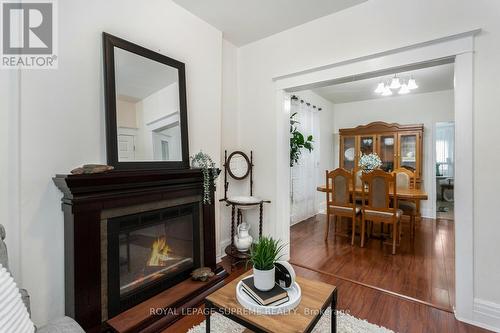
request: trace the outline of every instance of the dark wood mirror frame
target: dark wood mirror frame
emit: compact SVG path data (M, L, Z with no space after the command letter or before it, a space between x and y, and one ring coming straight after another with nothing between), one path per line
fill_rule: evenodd
M252 164L250 160L246 154L240 151L235 151L230 154L225 163L225 165L230 176L234 179L238 180L242 180L246 178L249 174L250 173L252 168ZM247 169L246 173L242 176L239 177L235 175L232 171L230 167L231 159L236 156L238 156L238 155L244 158L247 164Z
M185 64L181 62L138 45L125 40L103 32L104 77L105 89L106 141L107 159L107 163L117 169L125 170L150 169L189 169L188 131L186 91ZM179 88L180 125L181 133L182 161L144 161L120 162L118 158L118 150L116 106L115 66L114 47L116 47L178 69Z

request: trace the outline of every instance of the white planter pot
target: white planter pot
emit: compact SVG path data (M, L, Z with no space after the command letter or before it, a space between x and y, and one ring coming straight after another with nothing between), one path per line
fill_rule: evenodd
M274 267L270 270L259 270L255 268L253 268L254 278L254 284L256 288L262 291L268 291L270 290L274 287L275 283L275 269Z

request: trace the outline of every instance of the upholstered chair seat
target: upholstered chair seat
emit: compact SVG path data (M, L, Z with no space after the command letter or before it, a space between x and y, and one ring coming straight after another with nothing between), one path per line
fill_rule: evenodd
M341 211L348 212L352 212L352 208L348 207L332 205L328 206L335 211ZM355 212L357 216L358 215L361 213L361 207L357 205L355 208Z
M365 209L365 219L368 219L376 217L390 217L394 215L394 213L392 212L386 212L375 210ZM401 209L397 209L395 214L397 219L400 219L403 214L403 212Z
M55 319L48 324L36 330L36 333L82 333L84 332L80 326L71 318L66 316Z
M404 214L402 215L415 215L417 212L417 208L416 203L411 201L399 200L398 203L398 208L403 211Z

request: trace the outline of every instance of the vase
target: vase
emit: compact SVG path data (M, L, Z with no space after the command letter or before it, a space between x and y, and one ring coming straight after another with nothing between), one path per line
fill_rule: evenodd
M259 290L264 291L268 291L272 289L274 287L275 283L275 268L273 265L273 268L269 270L261 270L254 268L256 267L253 268L254 280L254 286Z
M247 252L251 246L253 241L252 237L249 233L250 225L245 222L240 223L237 228L237 233L234 237L234 244L238 251L241 252Z

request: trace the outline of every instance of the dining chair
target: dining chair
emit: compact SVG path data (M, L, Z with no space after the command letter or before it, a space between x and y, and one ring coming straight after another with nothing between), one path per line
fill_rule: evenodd
M354 174L342 168L338 168L332 171L326 171L326 190L327 201L326 203L327 217L325 237L325 242L328 238L330 226L330 219L333 214L334 218L334 222L335 226L334 231L336 235L336 222L337 217L346 217L352 219L352 228L351 245L354 245L355 230L356 224L356 219L361 210L359 206L357 206L351 198L350 191L354 186L355 183Z
M417 189L416 181L415 173L410 170L406 168L397 168L392 172L396 177L397 186L397 190ZM409 216L410 220L410 237L413 239L415 235L416 218L418 214L418 211L416 202L409 200L398 200L398 208L402 210L404 215Z
M365 238L366 222L370 221L373 223L380 223L392 225L392 254L396 253L396 242L399 238L400 219L403 212L398 208L397 191L396 192L397 184L396 176L381 170L375 170L368 173L363 173L361 177L363 182L362 191L362 198L361 243L361 247L364 247ZM391 208L390 189L392 187L393 194L393 204Z

